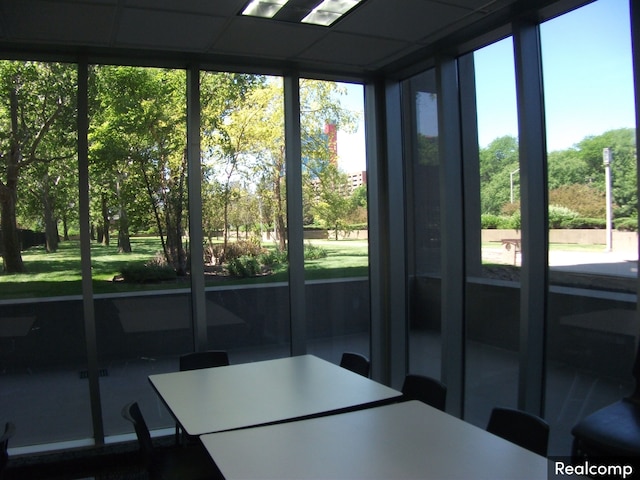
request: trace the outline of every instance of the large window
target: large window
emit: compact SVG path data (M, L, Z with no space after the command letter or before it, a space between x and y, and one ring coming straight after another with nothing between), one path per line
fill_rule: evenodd
M0 407L4 417L19 426L11 445L26 445L92 438L88 390L84 321L81 305L68 296L81 293L80 253L78 240L78 159L76 145L76 65L13 61L0 61L0 195L2 224L0 230L3 273L0 278Z
M177 355L193 350L193 330L190 318L190 297L188 291L188 231L186 139L186 76L183 70L98 65L91 68L89 143L89 180L92 265L104 265L113 268L107 275L95 267L92 272L96 295L94 302L100 373L100 383L105 436L126 432L130 427L119 415L121 407L135 398L139 401L151 428L172 426L173 421L145 380L148 374L177 370ZM153 292L131 293L142 288Z
M225 73L206 72L201 74L201 104L202 108L201 139L203 180L202 189L202 212L207 322L207 339L209 348L229 350L231 363L237 363L290 355L288 266L286 165L284 127L284 95L282 78Z
M300 82L304 245L305 269L305 290L307 318L307 351L336 363L340 361L341 352L354 351L369 356L369 323L368 242L366 164L364 152L363 86L304 79Z
M571 441L570 430L583 416L630 393L632 387L631 368L635 353L639 329L636 314L637 254L637 192L634 102L628 3L622 0L600 0L585 7L543 24L541 32L544 74L548 159L549 235L549 309L547 325L547 361L546 418L552 423L550 454L569 454Z
M467 225L479 226L481 231L466 231L467 243L475 239L481 246L466 251L481 251L480 259L475 255L467 255L466 312L466 368L465 419L481 427L485 427L492 408L498 405L515 407L517 403L518 362L520 317L519 313L520 299L519 267L521 263L519 248L520 236L520 213L518 172L519 167L513 43L510 37L474 52L478 139L479 147L479 165L477 171L466 173L479 176L479 192L467 204L481 206L465 213L479 218L467 219ZM474 193L474 189L465 189L468 195Z

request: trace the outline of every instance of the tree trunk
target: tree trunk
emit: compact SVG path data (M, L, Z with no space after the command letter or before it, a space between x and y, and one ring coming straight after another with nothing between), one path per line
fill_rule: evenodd
M125 202L122 197L120 177L117 179L116 186L116 191L119 203L119 219L118 242L118 251L121 253L132 253L129 231L129 225Z
M21 248L18 229L16 224L15 207L15 192L11 192L4 188L0 197L0 201L1 205L0 210L1 215L0 222L0 226L2 233L2 254L5 273L23 273L26 271L21 256Z
M53 253L57 251L59 241L57 225L54 215L51 196L50 197L49 181L49 177L46 173L43 178L42 187L42 201L44 213L45 236L46 244L46 251L49 253Z
M276 218L276 230L279 248L281 251L285 251L287 247L286 227L284 210L281 187L281 177L279 175L275 183L274 194L276 198L277 205Z
M63 240L65 241L69 241L68 221L66 213L63 213L62 217L63 233Z
M2 253L4 264L4 272L9 273L23 273L25 269L21 255L21 248L16 218L17 185L19 176L19 167L21 155L20 145L17 136L19 127L18 110L18 100L17 93L15 87L10 93L11 132L10 139L10 150L6 158L6 183L0 190L0 215L0 227L2 231L3 245Z
M110 233L109 235L110 221L108 211L108 207L107 203L106 194L102 192L101 197L101 212L103 228L103 237L102 242L104 246L109 246L110 242Z

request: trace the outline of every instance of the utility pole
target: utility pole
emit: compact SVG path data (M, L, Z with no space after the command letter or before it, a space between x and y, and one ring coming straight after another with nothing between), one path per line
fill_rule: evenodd
M603 162L605 170L605 179L606 201L606 252L612 252L612 206L611 183L611 169L612 153L610 148L603 148Z

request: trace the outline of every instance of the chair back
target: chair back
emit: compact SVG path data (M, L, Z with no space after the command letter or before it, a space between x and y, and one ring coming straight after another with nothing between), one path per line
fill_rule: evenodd
M11 422L6 422L4 433L0 437L0 479L8 463L9 458L8 451L8 445L10 438L14 435L15 431L15 425Z
M445 412L447 389L445 384L433 378L427 376L415 374L407 374L402 387L403 398L406 400L418 400L424 403Z
M540 455L547 457L549 431L549 427L548 423L539 417L530 413L515 409L496 407L492 412L487 427L487 431Z
M213 367L226 366L230 364L227 352L220 350L208 350L210 351L196 352L182 355L179 360L179 367L180 371L194 370Z
M124 406L121 413L124 418L133 424L140 448L141 452L148 464L152 461L152 458L154 449L149 430L137 402L131 402Z
M368 358L361 354L352 352L344 352L341 358L340 366L368 378L369 377L370 365Z

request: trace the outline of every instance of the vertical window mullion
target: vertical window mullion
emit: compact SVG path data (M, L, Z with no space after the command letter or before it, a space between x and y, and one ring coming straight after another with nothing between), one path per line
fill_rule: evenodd
M285 133L286 180L287 196L287 237L289 265L290 294L291 350L292 356L306 354L306 307L304 275L304 255L302 193L302 167L299 76L295 75L287 75L284 79Z
M464 313L465 299L464 249L459 248L464 245L464 213L462 181L462 161L460 112L457 61L453 58L439 58L436 65L439 133L441 204L441 245L442 265L441 269L442 333L442 380L448 387L447 411L458 417L462 416L464 401Z
M191 285L191 302L194 344L195 351L201 351L206 350L208 345L206 307L203 254L202 199L202 176L200 142L200 125L201 117L200 94L200 73L198 67L192 67L187 70L187 147L188 191L189 231L191 255L190 275Z
M85 334L85 344L87 351L87 368L94 440L97 445L104 445L104 430L100 392L95 314L91 264L91 244L89 188L88 131L89 126L88 109L88 62L85 60L78 62L77 111L78 180L79 186L79 219L81 250L82 289L83 297L83 311Z
M548 204L546 182L546 149L540 36L538 23L524 21L514 22L514 51L516 70L516 86L518 113L521 194L522 244L520 327L520 364L518 402L519 408L541 415L543 410L545 359L545 328L548 292Z

